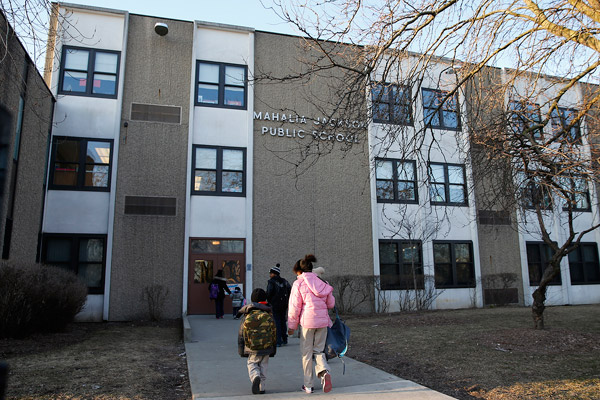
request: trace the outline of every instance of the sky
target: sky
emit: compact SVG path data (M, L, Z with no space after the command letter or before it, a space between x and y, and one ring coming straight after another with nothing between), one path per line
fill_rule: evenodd
M137 14L191 21L195 20L243 26L265 31L290 34L298 34L292 27L282 22L280 18L271 10L264 8L273 6L272 0L244 0L73 0L66 3L88 5L122 10Z

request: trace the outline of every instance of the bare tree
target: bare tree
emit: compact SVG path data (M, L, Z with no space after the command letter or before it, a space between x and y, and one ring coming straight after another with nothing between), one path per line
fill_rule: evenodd
M435 117L462 100L464 128L455 134L456 146L452 148L473 169L468 191L476 191L479 208L512 213L516 209L515 228L538 235L551 250L551 258L534 291L532 313L536 328L544 328L543 315L548 284L560 273L561 260L577 247L585 235L598 228L598 216L582 217L582 209L591 207L589 193L598 182L596 150L597 139L591 126L597 126L599 91L596 85L600 63L600 3L596 0L499 0L383 1L365 3L359 0L332 0L324 2L298 1L276 3L276 11L283 20L294 24L306 38L305 45L320 56L293 79L301 79L309 74L336 69L342 70L347 77L336 84L340 99L371 94L373 106L399 88L405 88L413 105L420 96L425 81L438 81L444 91L424 107L424 124L393 124L385 125L385 135L376 138L371 149L379 154L394 152L427 164L433 153L450 151L437 130ZM333 103L328 110L332 114L342 114L349 109ZM354 52L340 51L345 45L361 49ZM372 106L369 117L377 119L379 110ZM437 216L429 209L430 219L447 218L447 214ZM556 228L565 232L561 235L554 235ZM387 110L388 116L394 119L394 111ZM510 67L500 70L490 65ZM401 109L402 104L390 105Z

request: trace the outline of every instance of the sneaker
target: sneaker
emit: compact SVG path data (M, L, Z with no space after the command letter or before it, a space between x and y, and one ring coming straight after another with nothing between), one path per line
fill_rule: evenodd
M252 382L252 393L255 394L259 394L260 392L260 377L258 376L254 378Z
M306 393L310 394L314 392L314 388L308 388L303 385L301 390Z
M321 379L323 388L323 392L326 393L330 392L332 388L331 375L327 372L326 372L322 375Z

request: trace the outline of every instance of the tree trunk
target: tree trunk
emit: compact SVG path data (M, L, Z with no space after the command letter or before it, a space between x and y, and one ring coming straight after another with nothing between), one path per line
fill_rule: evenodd
M545 285L537 288L532 295L533 299L532 311L532 315L534 323L534 329L544 329L544 317L543 315L545 308L546 290L547 286Z

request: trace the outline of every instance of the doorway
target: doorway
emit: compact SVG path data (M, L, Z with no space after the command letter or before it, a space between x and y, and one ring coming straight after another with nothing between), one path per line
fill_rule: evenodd
M245 241L241 239L190 239L190 253L188 281L188 315L205 314L215 314L215 303L209 299L209 285L219 269L223 271L223 276L227 280L227 284L232 291L235 286L239 286L245 296ZM225 297L224 310L226 315L232 313L231 298Z

